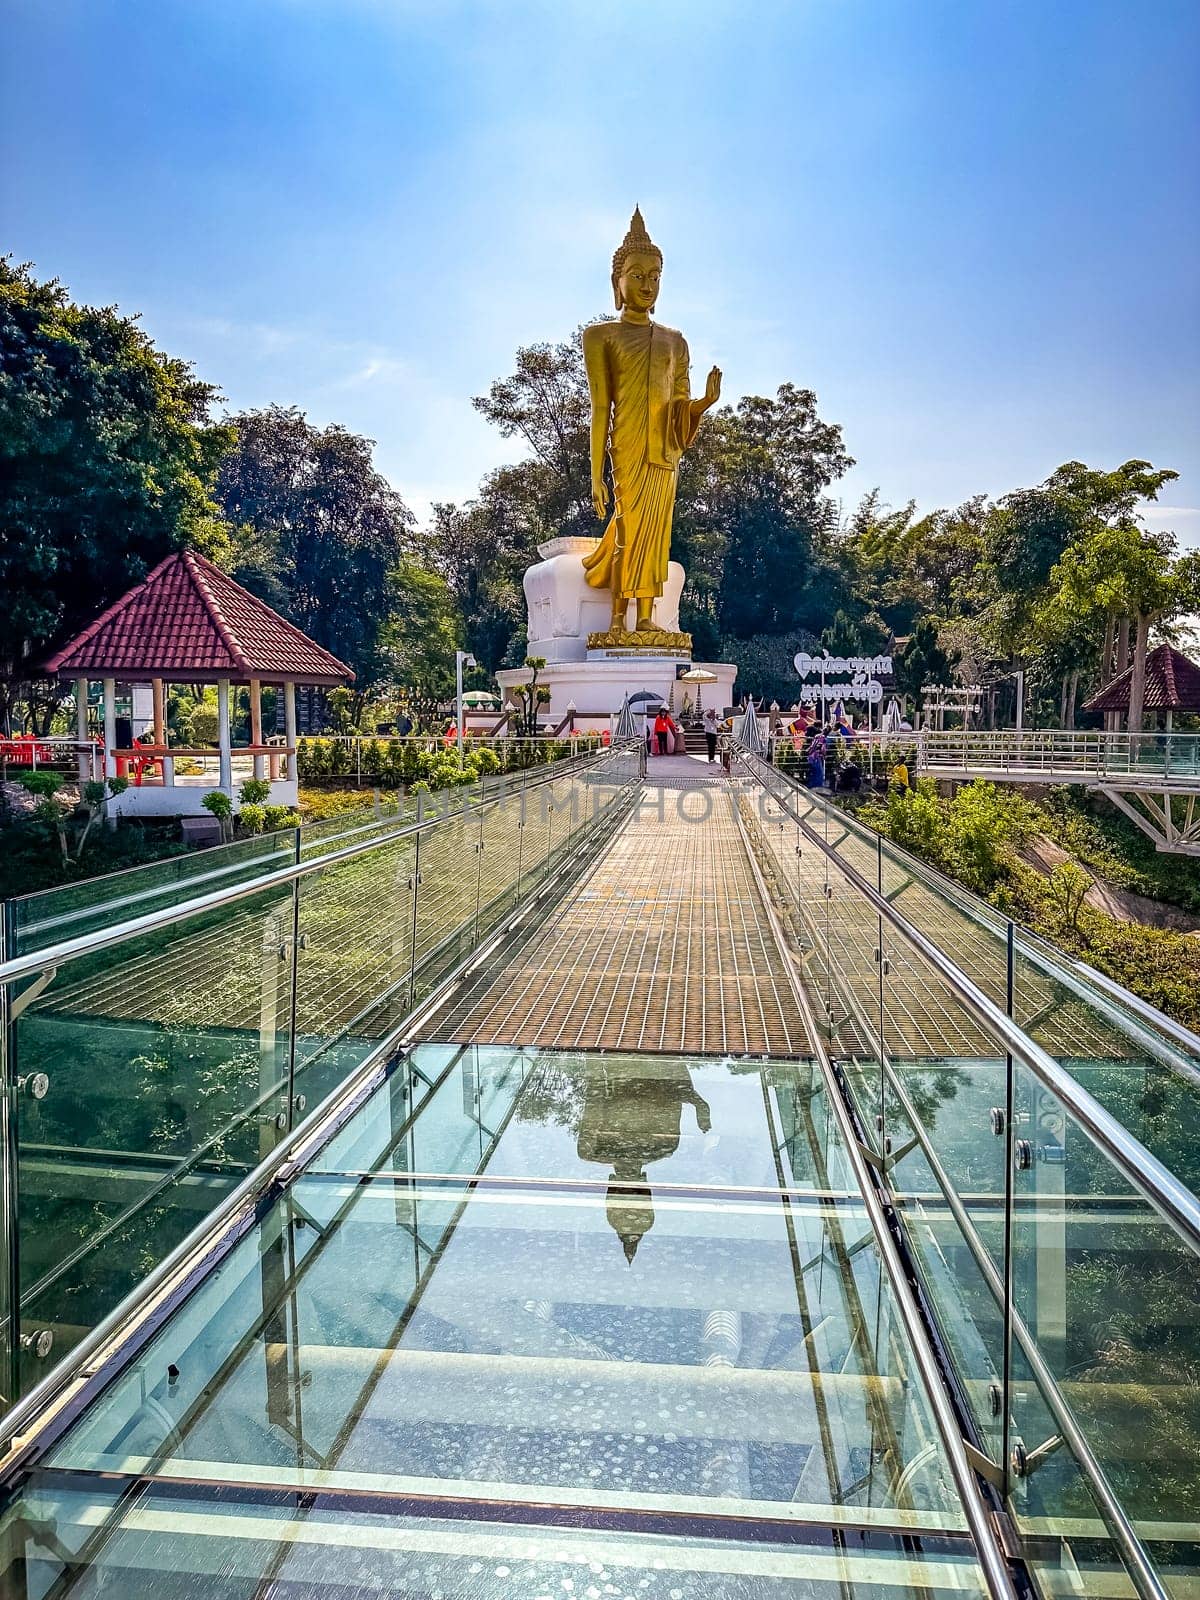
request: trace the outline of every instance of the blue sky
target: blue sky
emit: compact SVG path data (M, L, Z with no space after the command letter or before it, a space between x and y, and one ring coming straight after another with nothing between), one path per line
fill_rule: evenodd
M839 488L847 505L876 483L893 505L914 497L924 509L1040 481L1067 458L1110 467L1135 455L1181 471L1155 521L1200 544L1200 5L1194 0L737 0L464 3L396 0L4 0L2 245L86 299L139 311L154 338L221 386L232 407L285 402L378 439L378 463L420 513L435 499L466 499L485 470L516 453L473 413L468 400L507 369L518 343L558 338L610 306L606 266L636 200L667 259L659 316L687 333L698 377L718 361L729 398L791 381L816 389L823 416L841 423L857 466Z

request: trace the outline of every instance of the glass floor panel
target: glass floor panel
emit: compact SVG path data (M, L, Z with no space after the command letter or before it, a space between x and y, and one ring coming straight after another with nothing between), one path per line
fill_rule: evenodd
M31 1493L3 1529L6 1549L20 1554L20 1600L108 1600L379 1600L405 1596L407 1600L845 1600L849 1593L871 1600L906 1600L982 1594L973 1555L963 1541L866 1534L785 1544L757 1537L716 1540L692 1532L669 1534L493 1523L365 1512L338 1505L253 1503L230 1496L143 1489L118 1501L116 1492L99 1485L91 1492L50 1486Z
M815 1062L547 1051L510 1046L466 1046L429 1043L412 1051L413 1081L397 1071L312 1162L312 1171L367 1172L389 1170L461 1175L484 1171L491 1177L630 1182L721 1188L798 1188L858 1196Z
M982 1590L956 1493L863 1208L812 1064L553 1053L427 1044L413 1052L193 1291L150 1343L58 1442L15 1505L9 1551L47 1578L14 1594L187 1596L532 1595L819 1595L826 1587Z

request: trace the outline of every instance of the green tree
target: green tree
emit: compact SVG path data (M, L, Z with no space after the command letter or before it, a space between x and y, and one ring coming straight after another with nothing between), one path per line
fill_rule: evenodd
M389 680L421 727L430 725L435 708L455 690L455 653L460 637L460 616L451 591L443 576L427 569L412 557L405 557L393 571L389 587L388 617L382 632L381 645L389 664Z
M75 305L58 281L39 282L28 267L3 258L0 262L0 628L0 725L7 725L14 681L28 677L51 647L81 628L173 550L188 543L212 552L224 538L211 492L218 463L231 441L230 431L209 422L216 389L197 378L189 365L158 350L133 319L112 308ZM49 726L54 700L42 708L40 732Z
M1114 522L1092 517L1052 569L1041 602L1032 613L1032 631L1043 651L1057 651L1066 661L1071 684L1063 699L1063 724L1072 726L1075 692L1081 669L1098 669L1103 684L1113 667L1112 653L1122 619L1133 638L1133 669L1130 692L1129 727L1136 732L1142 728L1147 650L1151 626L1166 623L1200 603L1200 558L1194 553L1178 557L1173 534L1148 532L1124 506Z
M534 471L524 473L524 490L530 505L535 505L546 537L554 533L593 533L594 519L590 495L590 395L582 356L581 329L577 329L571 340L556 344L540 343L517 349L515 372L493 382L487 395L475 398L471 404L507 438L522 438L531 452Z
M930 618L921 618L896 663L896 675L899 688L919 705L924 687L928 684L949 684L958 661L956 653L945 649L940 643L937 624Z
M515 665L523 658L525 605L522 581L525 568L535 560L538 540L551 536L542 526L537 487L542 475L530 462L496 470L485 479L478 498L463 506L435 504L432 528L420 545L422 562L441 576L458 606L466 646L490 672L506 660ZM520 646L516 662L510 659L515 639Z
M231 564L235 577L356 671L358 701L388 673L381 631L386 621L391 574L411 544L414 519L403 500L372 464L373 442L334 424L319 430L296 408L272 406L234 416L235 443L220 467L216 495L229 523L237 530Z
M836 656L849 656L861 654L863 650L863 636L859 624L847 610L840 608L834 613L830 626L822 631L820 638L822 648Z
M676 525L681 535L678 554L685 563L698 534L708 543L709 554L721 553L721 572L715 607L722 634L739 638L823 626L835 609L842 584L830 552L837 511L824 491L854 463L844 448L840 427L819 419L814 392L783 384L774 398L747 396L735 406L710 413L702 425L680 488Z
M999 650L1025 663L1033 692L1058 683L1060 720L1071 726L1080 678L1097 673L1102 683L1111 671L1115 639L1123 641L1116 669L1123 669L1129 634L1145 604L1148 617L1164 599L1148 571L1158 561L1136 511L1143 501L1156 499L1160 488L1178 475L1135 458L1110 471L1090 468L1077 461L1067 462L1035 489L1017 491L999 502L987 519L983 569L994 595L982 610L982 624ZM1141 637L1140 659L1144 667L1147 622ZM1102 584L1104 603L1097 603L1097 580Z

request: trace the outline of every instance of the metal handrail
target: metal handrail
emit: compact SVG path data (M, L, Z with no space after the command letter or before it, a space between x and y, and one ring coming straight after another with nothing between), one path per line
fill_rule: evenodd
M528 768L518 768L494 775L493 781L498 788L508 779L522 778L522 787L528 788L559 778L565 773L609 753L610 747L599 751L587 750ZM12 904L25 904L60 893L64 887L79 888L88 882L111 882L180 862L190 862L197 859L194 853L186 856L165 857L158 861L144 862L105 873L101 879L85 880L7 897ZM377 815L347 827L344 834L332 833L329 837L349 837L353 832L380 826L391 821L402 821L397 813ZM303 845L305 834L316 837L311 831L323 827L330 818L301 823L298 828L279 830L276 836L279 840L293 839L297 831L301 832ZM26 924L22 931L50 925L56 920L66 920L70 917L94 914L100 907L90 906L74 912L62 914L61 919L45 918L38 922ZM204 853L205 859L213 862L224 852L249 843L251 839L244 838L212 847ZM487 782L452 791L437 791L490 800ZM213 866L212 876L235 868L240 862ZM271 838L270 833L251 836L257 842L264 843ZM174 885L164 884L161 889L147 890L147 894L163 892ZM375 793L392 793L376 785ZM196 882L211 874L197 874Z
M487 959L579 863L595 846L594 835L575 836L548 878L442 978L428 994L279 1142L139 1283L88 1332L38 1384L0 1416L0 1483L8 1481L14 1469L39 1447L40 1414L70 1389L64 1413L54 1417L55 1438L105 1382L128 1340L130 1320L140 1318L131 1335L140 1345L210 1268L216 1254L248 1229L271 1186L287 1187L299 1169L343 1127L386 1077L389 1060L410 1048L423 1020L440 1008L444 1000L471 970ZM617 784L613 805L595 817L597 824L610 828L620 820L619 793L637 784L640 774Z
M1111 1001L1119 1004L1197 1058L1192 1062L1167 1052L1169 1063L1188 1078L1200 1082L1200 1036L1119 984L1083 962L1065 962L1060 951L1040 934L1021 926L1022 952L1050 978L1087 1002L1116 1027L1155 1052L1163 1052L1163 1041L1145 1032L1112 1008ZM894 860L908 873L975 922L1002 937L1008 921L983 899L889 839L886 845ZM794 775L773 767L795 792L802 792L825 814L836 814L839 824L861 841L874 846L881 836L816 792L801 790ZM1106 997L1094 996L1085 985L1103 988Z
M1200 1255L1200 1199L1167 1168L1051 1056L1037 1044L922 932L909 923L877 889L823 840L820 834L790 806L784 797L775 792L774 797L801 830L827 857L837 863L843 875L925 960L935 968L954 993L1001 1044L1005 1051L1019 1059L1105 1151L1126 1181L1145 1198L1195 1254ZM740 762L749 765L749 754L739 747L735 752ZM767 787L752 766L750 776Z
M886 1214L883 1199L870 1174L846 1104L838 1090L835 1071L822 1042L804 985L800 982L790 960L785 960L785 974L810 1034L826 1088L826 1098L835 1119L845 1154L861 1194L899 1319L903 1325L918 1370L992 1600L1015 1600L1016 1588L987 1510L950 1395L941 1375L926 1326ZM787 952L787 942L752 850L746 844L746 854L764 912L780 952ZM745 751L735 744L734 754L745 760Z
M1137 1531L1121 1504L1048 1363L1014 1302L1008 1306L1009 1325L1058 1430L1087 1476L1094 1495L1123 1554L1142 1600L1167 1600L1167 1596ZM945 1168L922 1119L892 1061L882 1030L878 1032L879 1063L963 1239L999 1309L1003 1312L1007 1304L1006 1284L978 1233L975 1223ZM842 999L870 1032L870 1027L848 984L839 984ZM785 958L791 960L784 945Z
M455 795L455 805L439 814L403 824L393 832L375 836L322 855L292 863L242 883L227 886L204 895L38 949L0 962L0 985L56 968L120 943L282 887L383 846L426 832L459 813L478 815L502 800L529 793L527 787L477 800L473 807L469 806L470 795L463 791L444 790L447 796ZM573 772L600 765L622 747L614 746L571 764ZM554 773L555 780L567 775L565 766Z

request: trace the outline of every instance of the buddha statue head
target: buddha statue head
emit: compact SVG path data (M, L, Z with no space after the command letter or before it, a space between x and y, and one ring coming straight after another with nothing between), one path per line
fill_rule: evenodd
M627 308L646 315L654 310L660 284L663 259L661 250L650 240L639 208L635 208L627 234L613 256L612 281L616 309L620 311Z
M636 1157L617 1158L608 1183L606 1213L608 1222L620 1240L627 1264L632 1264L642 1239L654 1224L655 1217L652 1194L643 1165Z

